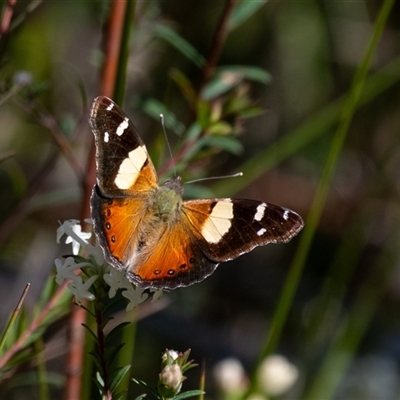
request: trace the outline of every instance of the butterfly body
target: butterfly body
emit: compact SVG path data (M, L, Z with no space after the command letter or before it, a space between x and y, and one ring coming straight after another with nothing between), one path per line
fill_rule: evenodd
M95 137L96 149L97 181L92 193L91 209L95 233L103 250L106 260L119 270L124 270L128 279L141 287L164 288L172 289L201 281L213 272L219 263L233 259L259 245L287 242L302 228L303 222L300 216L290 210L262 202L244 199L205 199L182 201L183 187L179 177L168 180L159 186L156 172L145 147L132 123L119 107L107 97L101 96L94 100L91 112L90 123Z

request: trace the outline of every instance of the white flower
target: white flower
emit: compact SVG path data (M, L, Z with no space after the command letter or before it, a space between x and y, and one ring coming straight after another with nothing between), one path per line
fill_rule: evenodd
M272 396L280 396L289 390L293 385L297 379L299 374L298 369L284 357L279 355L271 355L265 359L261 364L258 371L258 381L260 389L266 394Z
M143 302L148 298L148 294L144 293L145 289L139 288L132 285L131 285L122 291L122 295L130 301L126 309L128 311L132 310L134 308L138 305Z
M241 393L245 391L247 386L247 378L243 367L239 360L232 358L228 358L221 361L216 364L213 370L213 376L219 388L224 392L230 393L235 392L239 392Z
M150 289L150 291L153 295L152 302L158 301L162 296L163 294L163 289Z
M94 295L88 291L88 290L96 278L91 277L84 282L85 277L79 277L73 272L83 267L90 267L98 271L98 275L103 276L104 281L110 286L109 293L109 297L113 298L119 289L122 289L122 295L129 300L127 311L132 309L147 299L148 295L142 288L137 288L130 282L127 279L124 271L120 271L112 267L105 262L103 252L96 239L95 247L88 242L92 234L89 232L83 232L80 224L78 220L68 220L61 224L57 231L57 243L65 234L67 237L65 243L72 243L73 254L77 255L82 247L85 251L85 256L87 260L81 263L76 263L73 257L68 257L64 262L59 259L55 260L57 272L56 277L56 282L61 285L65 279L73 280L68 286L75 296L77 303L80 304L83 299L94 300ZM162 296L162 290L157 290L153 289L153 302ZM86 223L92 224L92 220L85 220Z
M75 297L75 301L80 305L81 305L84 299L93 300L94 300L95 296L90 292L89 291L90 286L97 280L98 276L99 275L95 275L93 276L92 276L84 282L81 276L76 276L76 277L73 282L71 282L68 286L68 287L74 295Z
M110 267L109 270L103 277L105 281L110 287L109 293L109 297L112 298L117 294L118 289L127 288L132 285L127 279L124 272L118 270L114 268Z
M160 381L167 387L172 390L177 391L179 390L183 380L183 375L180 366L177 364L171 364L173 365L168 365L164 367L160 374Z
M171 349L166 351L168 354L174 361L178 359L179 355L180 354L176 351Z
M79 254L80 246L86 248L89 246L91 247L87 241L91 236L91 232L83 232L80 224L78 220L67 220L58 228L57 233L57 241L58 243L63 235L67 235L65 244L72 243L73 254L75 255Z
M65 280L73 280L76 278L76 274L73 272L78 268L75 263L73 257L68 257L63 262L60 258L55 260L55 264L57 272L55 280L56 280L57 284L61 285L64 281Z

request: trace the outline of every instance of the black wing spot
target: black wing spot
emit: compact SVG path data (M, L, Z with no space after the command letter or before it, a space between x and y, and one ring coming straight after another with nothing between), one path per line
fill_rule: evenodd
M179 267L179 269L184 269L188 266L185 264L181 264Z
M154 274L157 275L159 275L161 272L161 270L154 270Z
M106 228L107 230L111 229L111 224L107 222L106 224Z
M170 269L169 271L168 269L168 275L174 275L176 271L174 269Z
M113 236L111 236L111 242L115 243L116 242L116 238L113 234Z

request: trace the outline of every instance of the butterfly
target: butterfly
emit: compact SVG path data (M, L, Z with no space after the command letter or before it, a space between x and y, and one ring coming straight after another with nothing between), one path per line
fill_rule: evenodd
M94 231L107 261L116 268L125 272L128 280L140 287L173 289L199 282L214 272L219 263L234 259L258 246L274 243L286 243L303 228L303 220L298 214L291 210L261 201L245 199L218 198L183 201L183 186L180 177L168 179L160 186L154 166L136 128L119 106L106 96L99 96L93 100L89 122L95 138L96 154L96 181L91 198L91 209Z

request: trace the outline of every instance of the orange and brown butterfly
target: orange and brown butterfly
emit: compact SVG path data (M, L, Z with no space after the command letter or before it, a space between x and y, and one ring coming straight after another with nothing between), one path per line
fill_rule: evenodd
M286 243L303 228L303 220L298 214L288 209L257 200L221 198L182 201L183 187L179 176L159 185L156 171L145 147L134 125L117 104L107 97L99 96L93 102L90 117L90 124L95 138L97 174L97 183L94 187L91 199L91 208L94 230L107 261L117 269L125 271L128 280L141 287L172 289L201 281L214 272L219 263L234 259L258 246L274 243Z

